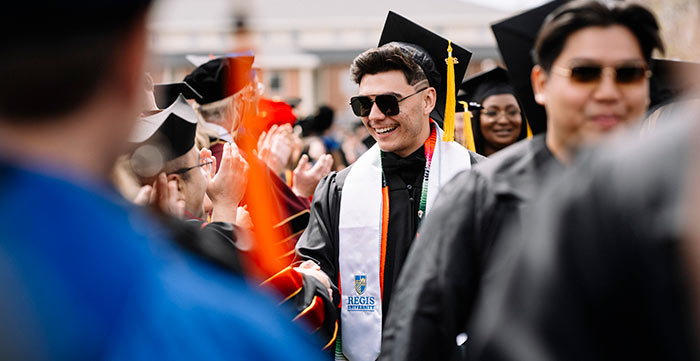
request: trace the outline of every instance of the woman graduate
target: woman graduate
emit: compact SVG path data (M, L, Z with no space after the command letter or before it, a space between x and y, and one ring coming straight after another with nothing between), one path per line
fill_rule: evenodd
M531 134L515 92L509 81L507 69L497 67L491 70L475 75L461 84L458 96L457 111L463 113L465 121L471 120L470 125L465 124L463 132L456 131L456 138L460 138L465 147L482 155L488 156L522 139Z

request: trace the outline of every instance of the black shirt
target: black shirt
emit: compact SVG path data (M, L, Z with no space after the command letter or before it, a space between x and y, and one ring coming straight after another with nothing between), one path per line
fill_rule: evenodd
M390 302L393 286L399 275L412 243L418 227L418 213L426 160L424 145L404 159L393 153L381 153L382 166L389 191L389 222L387 238L384 280L384 289L382 302L383 320L385 320Z

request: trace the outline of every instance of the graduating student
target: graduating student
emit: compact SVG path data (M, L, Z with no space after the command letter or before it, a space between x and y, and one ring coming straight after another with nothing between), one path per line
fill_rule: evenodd
M466 121L471 120L469 125L465 124L463 145L485 156L489 156L498 151L526 137L528 133L527 122L508 77L508 72L503 68L497 67L491 70L478 74L468 79L460 85L460 91L457 109L467 114Z
M649 11L636 4L624 3L605 4L601 2L584 0L570 3L558 9L542 25L534 46L536 64L531 73L535 100L546 108L547 132L515 144L493 156L489 161L469 172L458 175L440 196L432 213L424 223L399 280L383 337L383 356L388 360L417 360L429 358L449 358L455 352L457 335L463 332L482 284L489 282L489 269L498 268L499 260L489 257L506 225L513 223L517 227L531 201L537 197L545 180L569 164L578 148L595 142L606 134L625 125L639 122L645 114L649 100L649 65L653 48L663 49L655 18ZM533 10L518 17L536 17L542 22L546 14Z
M353 360L375 360L380 352L381 332L394 287L421 220L430 213L438 193L458 171L468 169L481 158L454 142L443 141L443 131L436 123L454 116L455 88L466 70L471 53L452 43L449 54L450 42L390 11L378 46L359 55L353 62L351 68L352 77L359 86L359 94L349 100L353 110L378 143L347 168L324 178L315 192L310 223L296 247L299 260L307 260L299 269L323 282L333 293L334 308L340 320L335 352L337 358Z
M700 154L697 104L682 104L667 117L663 115L654 131L639 138L636 131L601 147L579 161L573 169L550 183L546 192L532 207L523 235L513 235L521 240L521 245L513 251L514 259L493 282L486 286L479 300L471 335L474 341L467 349L470 360L619 360L623 359L664 360L697 360L700 355L698 347L698 298L697 287L698 205L698 158Z

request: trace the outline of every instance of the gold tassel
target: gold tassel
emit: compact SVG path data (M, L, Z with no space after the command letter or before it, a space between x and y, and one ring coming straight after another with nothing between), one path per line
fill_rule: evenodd
M458 101L464 108L464 116L463 139L463 146L469 150L476 152L475 145L474 134L472 128L472 113L468 109L468 103L465 101Z
M452 56L452 52L451 41L448 41L448 49L447 47L448 56L446 60L447 64L447 82L446 99L444 119L444 132L443 141L449 142L454 140L454 134L455 112L456 106L455 83L454 64L455 60Z
M525 120L526 124L526 127L527 139L530 139L534 136L533 135L531 128L529 124L529 120L528 122L526 118Z

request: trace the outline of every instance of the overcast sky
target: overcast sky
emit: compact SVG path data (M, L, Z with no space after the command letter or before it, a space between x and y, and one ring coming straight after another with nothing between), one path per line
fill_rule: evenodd
M492 7L496 9L507 11L518 11L523 10L537 6L545 3L547 0L487 0L489 1L481 0L457 0L464 2L472 4L477 4L483 6Z

